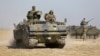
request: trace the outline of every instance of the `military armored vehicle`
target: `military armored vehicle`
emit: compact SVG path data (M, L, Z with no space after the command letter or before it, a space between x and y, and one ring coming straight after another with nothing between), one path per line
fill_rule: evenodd
M86 35L87 33L87 38L91 39L95 39L99 36L100 32L99 28L98 30L95 26L88 26L88 29ZM82 38L82 28L79 26L70 26L69 29L70 27L70 32L71 36L76 36L76 38Z
M23 22L19 23L16 25L15 24L15 29L13 30L14 36L15 41L16 39L16 43L20 43L20 42L26 47L30 47L34 48L36 46L40 43L46 44L44 45L47 47L54 47L63 48L65 45L65 39L67 35L68 31L67 33L65 22L57 22L59 21L53 22L48 22L40 20L33 21L29 22L28 20L23 20Z

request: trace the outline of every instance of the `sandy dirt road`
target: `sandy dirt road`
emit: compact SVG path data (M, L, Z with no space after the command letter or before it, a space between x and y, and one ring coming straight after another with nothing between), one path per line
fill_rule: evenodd
M12 30L7 30L9 29L5 30L4 29L0 30L0 56L99 56L100 54L100 39L99 38L94 40L92 39L84 41L83 41L79 39L75 40L76 39L71 39L70 36L67 36L66 42L66 46L62 49L54 48L43 48L45 47L37 48L30 49L26 48L15 48L11 47L13 40L13 34Z

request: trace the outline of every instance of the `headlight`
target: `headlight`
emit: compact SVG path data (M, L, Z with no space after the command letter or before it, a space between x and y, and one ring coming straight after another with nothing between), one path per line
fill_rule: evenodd
M49 40L51 40L51 37L46 38Z
M55 28L52 29L57 30L56 26Z

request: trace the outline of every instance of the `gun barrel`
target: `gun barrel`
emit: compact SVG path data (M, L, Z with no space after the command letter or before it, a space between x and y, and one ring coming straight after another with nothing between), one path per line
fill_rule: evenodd
M94 18L91 19L86 22L89 22L93 20Z

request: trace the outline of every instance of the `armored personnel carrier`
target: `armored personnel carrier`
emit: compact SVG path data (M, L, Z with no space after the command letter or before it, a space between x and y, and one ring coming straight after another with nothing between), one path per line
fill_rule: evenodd
M16 39L16 43L22 42L21 43L26 47L30 47L35 48L33 47L37 46L37 44L41 43L45 44L46 47L54 47L63 48L65 44L65 39L68 32L67 33L65 22L49 22L40 20L32 21L31 22L27 20L22 20L24 21L20 23L16 25L15 24L15 29L13 30L14 36L15 41Z
M94 39L98 38L100 33L100 30L93 26L88 26L88 29L86 35L87 33L87 38ZM76 36L77 39L78 37L81 38L82 38L82 28L79 26L71 26L70 28L70 32L71 36ZM80 36L81 37L79 37L79 36Z

